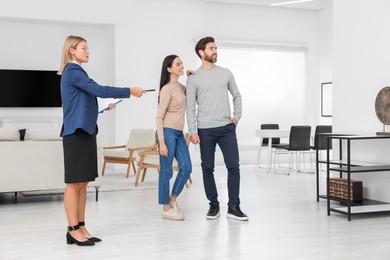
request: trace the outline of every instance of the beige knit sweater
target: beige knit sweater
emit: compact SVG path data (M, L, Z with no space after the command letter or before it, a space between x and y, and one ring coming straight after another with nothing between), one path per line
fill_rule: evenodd
M181 84L175 79L171 79L171 81L162 88L160 92L160 102L158 108L156 120L159 141L164 139L163 130L164 127L171 128L182 131L184 126L186 101L186 90L185 86Z

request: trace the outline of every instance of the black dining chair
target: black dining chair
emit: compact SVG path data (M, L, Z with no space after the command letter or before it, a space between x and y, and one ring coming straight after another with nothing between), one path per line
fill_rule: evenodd
M260 148L259 146L258 157L258 165L260 165L261 159L261 153L262 147L268 147L269 138L263 138L262 143ZM264 130L271 129L278 130L279 128L279 124L261 124L260 127L260 129ZM272 145L276 144L280 144L280 138L272 138ZM265 168L267 167L263 167L257 166L260 168ZM271 157L272 159L272 154Z
M302 172L309 173L309 172L301 170L300 164L300 158L302 154L303 160L305 165L305 157L304 159L305 154L309 154L311 163L311 169L310 173L314 173L313 170L312 159L310 151L311 147L310 143L311 137L311 126L301 125L296 125L291 127L289 139L289 142L285 144L284 143L272 145L275 149L274 154L274 161L273 165L275 173L284 173L282 172L277 172L275 167L276 163L276 157L278 154L278 163L279 161L279 154L288 152L289 158L289 170L287 174L290 174L293 169L294 162L293 158L296 154L296 168L298 172Z
M332 133L332 125L317 125L315 131L314 138L314 142L312 146L311 147L312 150L327 150L327 136L325 135L318 135L321 134ZM330 149L332 149L332 145L330 142Z
M277 129L278 131L279 127L279 124L261 124L260 127L260 129L265 129L263 130L270 129ZM280 138L272 138L272 145L276 144L280 144ZM268 143L269 139L267 138L263 138L262 145L263 146L268 146Z
M321 159L320 158L321 154L320 151L327 150L327 136L325 135L320 135L323 134L332 133L332 125L317 125L315 130L313 146L312 144L311 148L315 153L316 151L316 162ZM330 145L329 149L332 149L332 143L330 143ZM317 157L318 154L318 159Z

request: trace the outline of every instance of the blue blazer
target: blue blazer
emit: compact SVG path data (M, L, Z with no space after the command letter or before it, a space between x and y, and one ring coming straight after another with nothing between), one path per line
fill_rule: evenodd
M101 86L91 79L89 77L84 69L79 64L73 63L67 64L62 73L61 82L61 91L63 114L63 123L60 135L63 137L74 133L79 127L91 135L97 131L98 106L96 97L107 98L126 98L130 97L130 89L107 86Z

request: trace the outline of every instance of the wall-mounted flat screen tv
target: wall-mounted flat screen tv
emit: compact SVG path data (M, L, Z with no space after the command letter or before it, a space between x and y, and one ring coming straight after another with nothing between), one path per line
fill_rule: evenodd
M61 77L57 74L57 71L29 70L22 70L0 69L0 107L62 107L60 88L60 81Z

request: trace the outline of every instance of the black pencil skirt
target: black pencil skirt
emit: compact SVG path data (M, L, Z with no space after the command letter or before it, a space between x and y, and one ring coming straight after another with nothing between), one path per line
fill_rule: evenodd
M77 129L75 133L71 135L63 137L64 164L65 176L65 183L74 183L87 182L94 181L98 176L97 153L96 134L91 135L81 129Z

